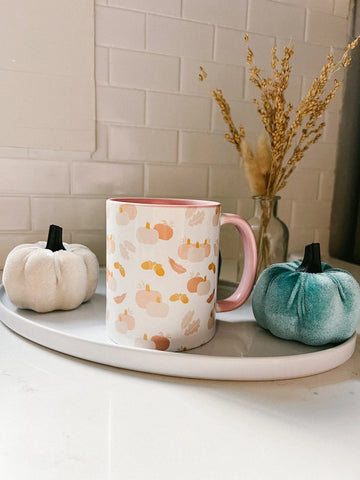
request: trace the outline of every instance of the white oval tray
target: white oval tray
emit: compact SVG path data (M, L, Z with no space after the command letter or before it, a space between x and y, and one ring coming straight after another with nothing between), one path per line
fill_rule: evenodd
M59 311L43 314L16 308L8 299L3 286L0 287L0 320L15 332L32 341L54 350L83 359L116 367L152 373L175 376L220 380L267 380L286 379L311 375L327 371L340 365L350 358L354 351L356 342L356 333L344 343L334 346L311 347L295 342L278 339L258 326L254 319L249 301L239 309L232 312L217 314L218 324L215 337L205 345L187 352L167 352L122 346L113 343L105 335L105 272L101 271L98 288L93 298L87 303L72 311Z

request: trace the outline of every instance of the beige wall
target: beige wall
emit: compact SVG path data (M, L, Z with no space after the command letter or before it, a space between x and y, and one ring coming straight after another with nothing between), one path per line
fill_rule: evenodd
M43 148L50 148L60 150L90 150L94 148L95 137L94 51L93 46L94 32L93 9L93 0L6 0L1 0L0 8L0 146Z
M343 0L181 0L97 0L95 13L96 39L97 125L97 149L95 153L44 150L29 148L0 148L0 230L0 256L2 264L9 250L18 243L43 239L51 222L64 226L66 241L86 243L104 263L104 201L108 196L122 195L176 196L217 199L224 203L224 211L237 212L247 217L253 212L251 196L234 148L223 139L225 126L209 94L210 88L220 87L231 102L235 123L243 123L251 140L263 130L252 101L254 91L248 81L243 35L247 31L259 67L268 69L271 45L284 46L292 38L295 48L290 98L296 104L325 61L331 45L338 57L347 41L349 0ZM290 228L290 251L300 251L306 242L321 241L323 250L327 249L341 98L340 94L327 111L325 135L308 153L282 194L280 215ZM227 258L235 257L236 249L233 231L227 230L223 236L223 255ZM197 78L199 64L208 71L207 83L200 83Z

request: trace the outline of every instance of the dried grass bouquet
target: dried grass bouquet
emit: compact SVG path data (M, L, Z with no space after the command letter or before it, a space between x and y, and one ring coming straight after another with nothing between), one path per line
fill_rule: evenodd
M327 62L322 68L319 76L315 77L310 88L295 111L293 105L286 101L285 95L291 71L290 60L294 53L294 46L285 46L281 60L277 55L277 46L272 47L271 58L272 77L263 77L259 68L255 65L253 52L248 45L247 62L249 66L250 81L260 90L260 98L253 100L261 117L267 136L262 135L258 137L256 152L245 139L245 130L242 124L237 128L232 120L230 107L220 89L211 90L211 93L220 109L225 123L228 127L228 133L224 134L227 141L234 144L243 161L245 173L251 190L254 195L273 197L286 186L289 178L306 151L321 137L326 123L320 120L340 85L339 81L335 79L332 87L328 88L328 82L333 74L349 65L351 61L350 52L359 44L360 36L347 46L341 59L336 64L332 54L328 55ZM271 214L268 204L264 202L258 239L258 274L271 263L269 239L267 235L267 229ZM203 81L206 76L204 69L200 67L199 80ZM248 37L246 33L244 42L248 43Z

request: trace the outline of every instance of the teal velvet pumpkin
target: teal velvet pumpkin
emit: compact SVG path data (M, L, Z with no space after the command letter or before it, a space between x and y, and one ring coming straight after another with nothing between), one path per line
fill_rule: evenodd
M303 264L297 261L289 263L274 264L262 272L255 286L252 301L252 305L255 318L259 325L278 337L290 340L296 340L309 345L323 345L329 343L339 343L351 337L355 331L360 318L360 287L356 280L345 270L334 268L320 261L320 244L310 244L306 248Z

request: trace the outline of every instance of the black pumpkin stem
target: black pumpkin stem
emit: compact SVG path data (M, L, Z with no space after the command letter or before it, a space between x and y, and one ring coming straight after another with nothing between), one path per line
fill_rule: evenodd
M47 242L46 249L50 249L51 251L55 252L59 250L65 250L65 248L62 242L62 227L55 225L50 225L49 230Z
M302 262L296 270L301 272L314 273L321 273L322 271L320 251L320 243L312 243L305 247L304 257Z

